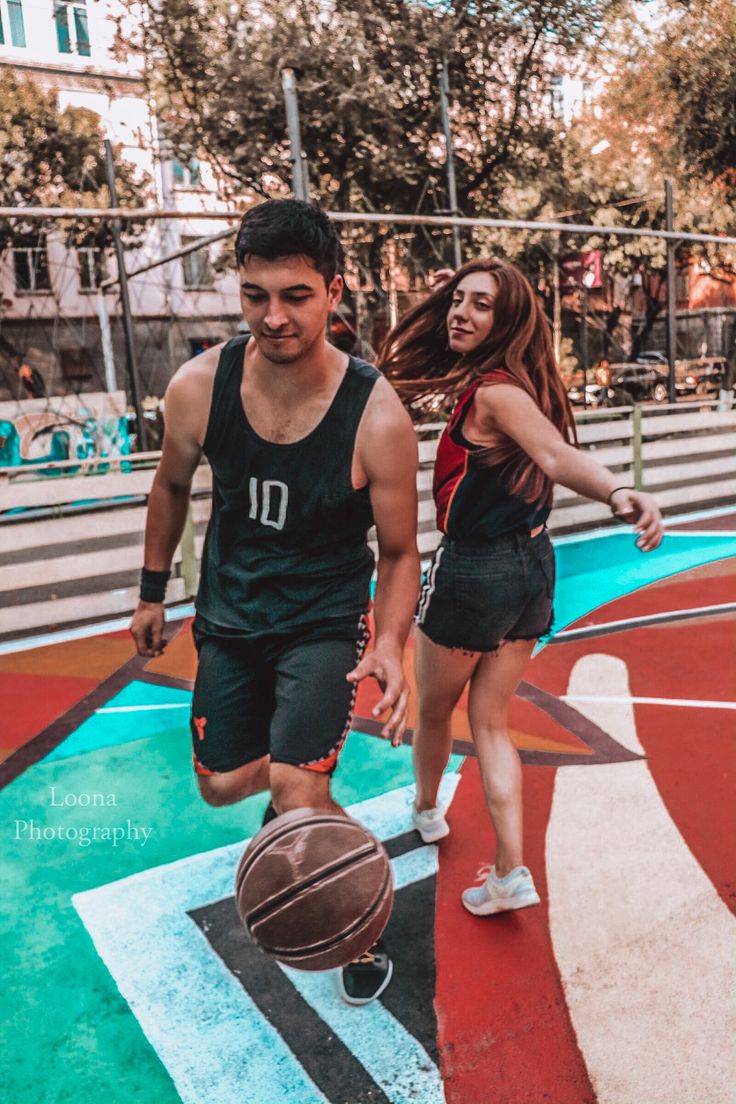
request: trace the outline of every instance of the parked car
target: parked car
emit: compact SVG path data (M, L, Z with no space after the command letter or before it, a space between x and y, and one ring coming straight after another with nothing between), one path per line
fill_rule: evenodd
M718 392L725 374L726 366L725 357L705 357L686 359L677 359L675 367L675 388L678 394L694 394L703 395ZM645 350L637 355L635 359L636 363L658 367L668 375L668 360L666 354L655 350Z
M668 399L668 375L652 364L633 364L611 365L612 375L607 393L608 402L614 405L626 405L649 400L664 402Z
M585 398L584 400L582 387L578 384L574 384L569 387L567 392L570 402L574 405L585 405L590 407L607 406L607 389L599 384L595 383L593 384L587 384L585 388Z
M646 350L639 353L634 359L636 363L658 365L664 368L668 368L668 359L666 354L660 351L652 350Z

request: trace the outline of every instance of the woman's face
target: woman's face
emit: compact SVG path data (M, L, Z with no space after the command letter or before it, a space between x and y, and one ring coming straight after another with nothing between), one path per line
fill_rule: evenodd
M447 317L449 344L453 351L467 353L475 349L488 338L493 326L494 318L494 300L497 293L497 284L488 272L474 272L465 276L454 291L451 305Z

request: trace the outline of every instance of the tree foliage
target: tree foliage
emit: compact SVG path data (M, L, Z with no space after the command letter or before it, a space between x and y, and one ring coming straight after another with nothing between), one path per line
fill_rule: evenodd
M620 3L609 0L530 0L476 0L472 3L420 3L415 0L364 0L359 4L336 0L262 0L250 7L241 0L157 0L149 3L144 28L147 51L157 60L150 68L150 81L169 137L182 154L204 154L215 164L234 194L249 189L264 195L288 194L292 182L281 75L284 66L298 68L302 142L309 166L311 194L330 210L434 214L448 208L444 146L439 106L438 67L446 56L449 71L459 207L463 215L496 214L510 182L531 184L544 176L557 155L558 126L550 110L549 87L550 64L561 67L589 46ZM402 239L402 261L409 270L445 263L450 259L450 234L421 232L409 243ZM390 229L376 227L354 231L355 250L380 295L381 249Z
M669 90L677 105L670 118L670 129L682 158L688 160L693 168L713 178L726 178L736 192L736 6L732 0L696 0L678 6L674 16L665 26L658 63L662 85Z
M45 89L31 79L23 79L6 68L0 75L0 205L8 207L38 206L85 207L109 206L109 191L106 183L103 138L99 116L85 109L69 107L60 112L55 91ZM135 180L132 169L120 158L116 178L121 205L140 200L141 182ZM12 236L43 232L39 222L19 219L0 222L0 249L6 247ZM60 226L69 242L89 238L89 227L70 221ZM108 230L101 225L94 237L96 244L106 245Z

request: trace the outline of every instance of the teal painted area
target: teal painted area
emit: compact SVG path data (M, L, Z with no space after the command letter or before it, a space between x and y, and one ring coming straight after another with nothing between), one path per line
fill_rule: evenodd
M188 734L188 711L191 701L191 692L177 688L154 685L134 680L118 694L105 703L104 708L169 705L177 705L183 707L176 709L143 709L139 712L121 713L95 713L47 756L47 762L84 753L102 747L112 746L165 733L178 726Z
M5 833L4 876L0 890L3 956L2 997L8 1039L0 1063L3 1098L11 1104L60 1104L83 1099L112 1101L116 1104L175 1104L179 1099L168 1076L99 957L70 900L73 894L155 866L241 840L257 831L267 799L263 794L233 806L215 810L201 802L190 766L190 739L187 725L174 720L171 711L162 711L168 727L131 742L42 761L0 792L0 811ZM395 749L375 738L355 733L348 738L335 779L335 796L345 804L369 798L411 781L411 751L407 746ZM115 845L111 839L80 846L78 840L59 838L60 834L92 828L125 830L127 836ZM64 804L66 795L113 794L116 804L84 807ZM32 840L19 821L54 832L53 838ZM142 843L142 828L150 829L149 841Z
M595 538L560 542L555 545L557 576L554 631L559 632L593 610L645 586L688 569L736 555L736 537L731 534L699 536L695 534L668 535L654 552L643 553L638 550L632 532L615 531Z

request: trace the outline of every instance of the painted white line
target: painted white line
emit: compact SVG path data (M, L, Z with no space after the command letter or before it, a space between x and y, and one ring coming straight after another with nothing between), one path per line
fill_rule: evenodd
M736 535L726 530L707 530L682 533L671 532L669 527L673 525L712 519L736 514L733 505L686 514L668 516L664 518L665 532L666 537L686 537L709 536L724 538ZM610 536L614 534L634 534L633 526L618 524L614 527L610 525L579 533L572 533L561 536L553 536L553 544L558 545L563 545L571 543L580 543L601 537Z
M136 705L130 706L104 707L100 708L95 711L96 715L133 713L137 712L178 709L191 709L191 702L181 702L179 703L168 703Z
M715 701L692 699L678 699L651 697L624 697L608 695L563 695L560 700L568 702L583 703L619 704L624 703L657 705L688 708L698 708L728 710L736 710L736 702L728 701Z
M736 603L723 603L702 607L691 607L666 611L606 622L594 623L574 629L563 630L554 637L555 642L564 642L568 640L590 638L638 626L651 627L661 623L675 622L679 620L691 619L703 616L719 615L736 611Z
M283 1040L217 955L187 912L232 895L235 871L246 842L241 841L74 895L73 902L111 974L172 1079L184 1104L326 1104L324 1097ZM315 1008L330 1001L320 987L327 984L334 1007L325 1010L349 1045L359 1048L358 1056L393 1104L442 1104L440 1073L414 1038L380 1005L351 1009L340 1003L331 975L312 975L316 980ZM409 830L412 788L407 786L350 807L348 811L383 840ZM437 847L421 846L393 861L397 888L436 872ZM448 804L459 781L455 774L444 778L440 799Z
M585 767L572 766L557 770L546 843L551 937L573 1026L600 1104L727 1104L733 1087L732 1044L736 1029L733 994L736 989L736 923L672 820L645 760ZM573 670L568 695L575 700L588 698L586 691L608 685L620 705L614 709L596 699L580 710L627 746L640 747L634 724L626 666L613 656L593 655L581 659Z
M704 536L725 539L732 538L736 545L736 533L725 530L717 530L697 529L699 530L681 531L674 532L667 530L666 535L670 538L683 538L702 537Z
M49 645L85 638L103 633L123 630L129 627L132 613L127 616L69 629L46 633L11 641L0 643L0 655L11 654ZM169 608L165 609L165 618L167 622L194 616L195 608L193 604Z
M695 512L669 516L665 519L666 525L712 519L732 515L736 512L733 506L726 506L716 507ZM719 535L724 535L721 530Z

